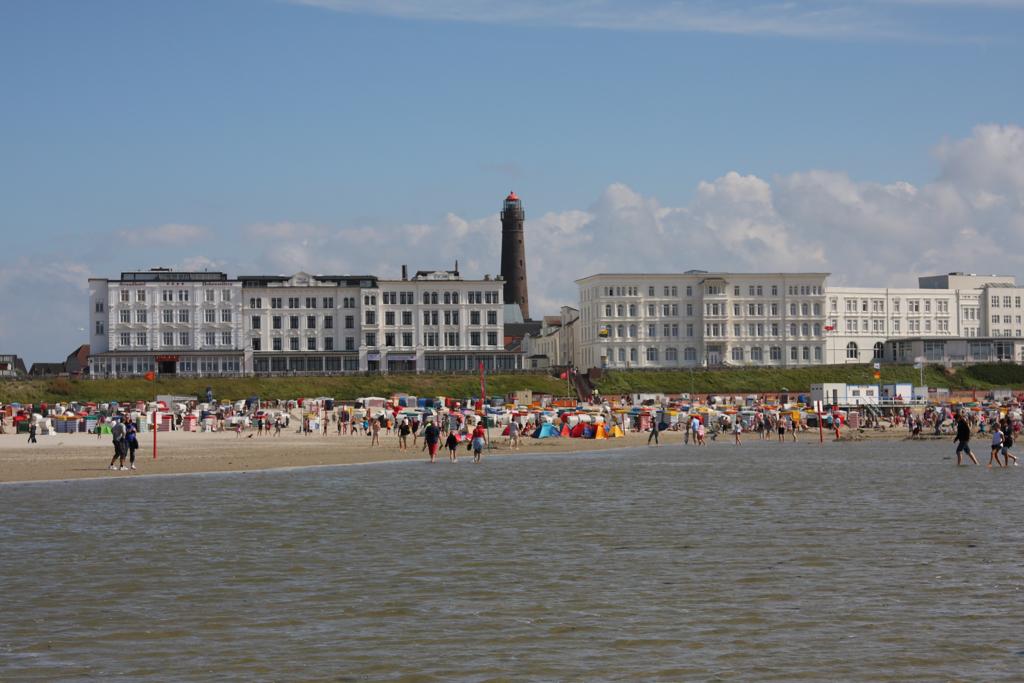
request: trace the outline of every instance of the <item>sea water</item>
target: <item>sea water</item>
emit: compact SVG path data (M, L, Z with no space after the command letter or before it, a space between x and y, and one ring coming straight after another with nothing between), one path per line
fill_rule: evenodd
M1 486L0 495L0 680L278 681L699 680L1023 680L1024 674L1021 502L1024 468L954 467L950 442L775 443L752 440L684 448L676 435L665 433L662 447L599 453L485 458L484 463L397 463L274 472L118 479Z

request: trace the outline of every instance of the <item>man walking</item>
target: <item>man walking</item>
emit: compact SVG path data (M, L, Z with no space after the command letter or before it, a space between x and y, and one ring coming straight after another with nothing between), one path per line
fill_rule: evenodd
M956 450L957 462L958 466L962 465L962 453L966 452L969 457L974 464L980 464L971 450L969 444L971 433L970 426L962 413L957 417L956 430L956 435L953 441L959 443Z
M652 422L651 431L648 440L647 445L649 446L653 438L655 445L660 445L659 440L659 428L657 415L653 415Z
M431 463L435 462L435 458L440 444L440 431L436 425L432 422L428 422L424 432L424 449L428 450L430 461Z
M115 464L116 460L120 459L120 470L128 470L125 466L126 448L126 429L122 420L118 420L113 423L111 429L113 446L114 448L114 453L108 469L115 470L119 469Z

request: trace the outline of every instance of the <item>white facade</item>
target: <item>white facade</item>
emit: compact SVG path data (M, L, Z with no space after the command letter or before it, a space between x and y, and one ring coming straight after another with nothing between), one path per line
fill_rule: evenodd
M363 291L362 344L360 348L360 365L368 370L409 371L475 371L482 362L486 369L519 369L519 355L504 352L504 325L503 282L499 279L463 280L456 271L419 271L411 279L379 281L377 288Z
M158 269L122 274L121 280L90 279L91 371L92 376L135 375L147 373L211 375L249 373L333 373L342 372L475 370L482 362L486 369L517 369L521 356L504 351L504 329L501 279L463 280L457 271L420 271L412 279L380 280L373 276L319 276L301 272L291 276L242 276L232 281L224 273L187 273Z
M825 363L825 273L717 273L690 271L678 274L599 274L577 280L580 290L579 367L634 368L662 368L728 365L735 366L799 366Z
M875 360L911 362L919 355L934 361L955 362L1024 360L1022 346L1007 339L1021 339L1024 332L1024 288L1018 287L1013 277L954 273L920 278L920 288L829 287L823 273L714 273L691 271L680 274L600 274L577 280L580 290L579 367L656 368L729 365L736 366L866 363Z
M579 350L580 329L578 309L562 305L559 316L544 319L542 327L538 334L525 336L523 342L523 351L526 365L530 370L554 366L558 367L575 366Z
M160 370L185 374L234 374L242 371L242 354L241 283L229 280L223 273L174 272L163 269L123 274L120 280L93 279L89 280L90 342L90 375L131 375Z

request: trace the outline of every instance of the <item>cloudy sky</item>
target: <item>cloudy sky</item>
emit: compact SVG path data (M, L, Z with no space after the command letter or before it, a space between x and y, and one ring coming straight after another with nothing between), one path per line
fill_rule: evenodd
M1024 88L1024 0L517 0L178 0L174 2L14 0L0 3L0 233L0 349L34 361L62 359L86 337L86 279L151 266L222 269L230 273L370 273L395 277L404 262L414 269L450 267L456 259L468 277L498 271L501 199L513 189L525 200L531 308L536 316L577 300L574 278L601 271L824 270L836 284L912 286L918 274L959 270L1024 275Z

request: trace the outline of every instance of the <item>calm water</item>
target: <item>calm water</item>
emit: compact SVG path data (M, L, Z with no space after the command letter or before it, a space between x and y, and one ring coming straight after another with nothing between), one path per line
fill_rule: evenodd
M1021 501L1024 467L1000 471L952 467L950 443L760 446L753 440L741 449L719 444L700 450L678 446L584 455L495 458L481 465L404 463L284 472L109 480L0 487L0 680L306 681L671 680L1024 680Z

